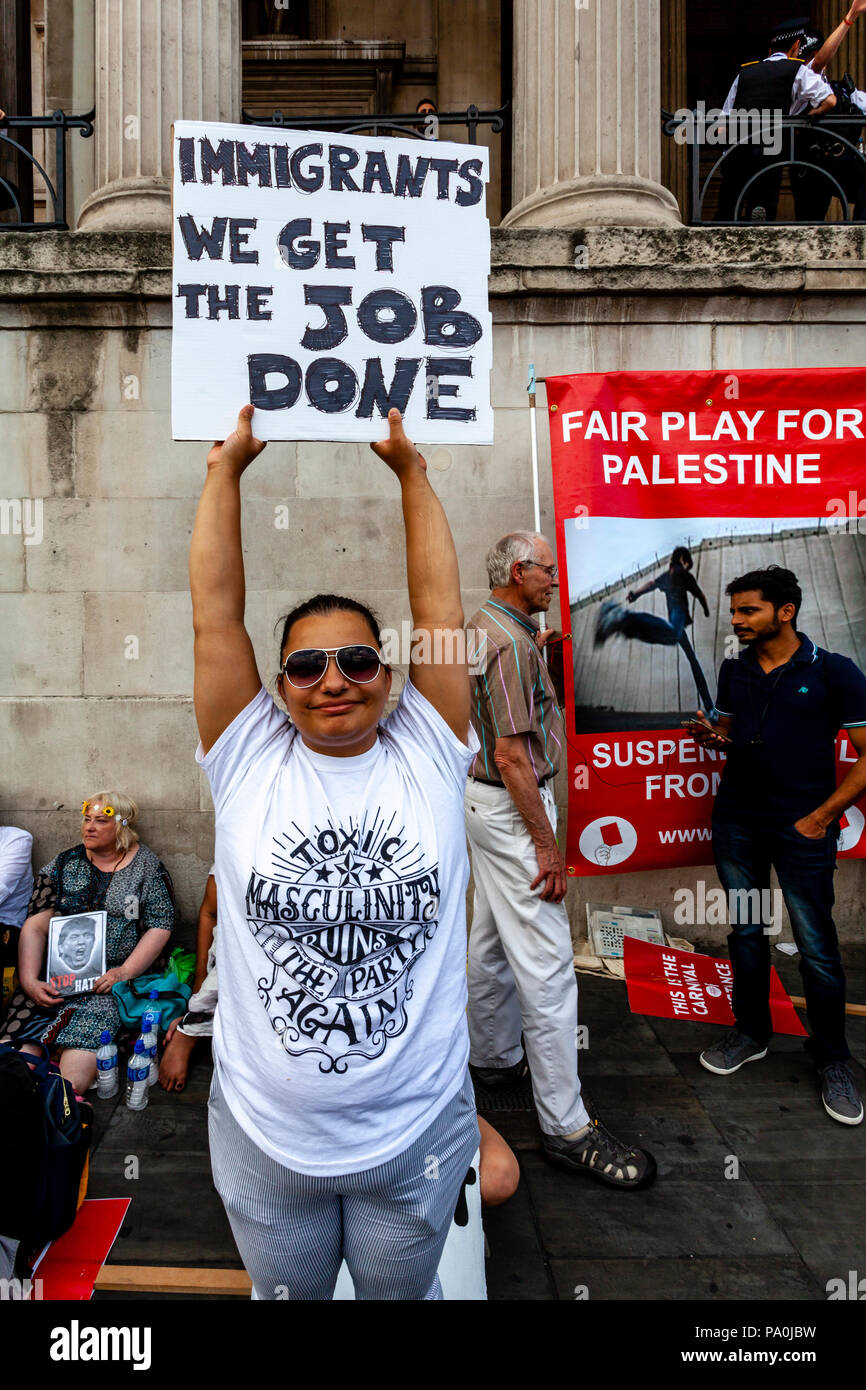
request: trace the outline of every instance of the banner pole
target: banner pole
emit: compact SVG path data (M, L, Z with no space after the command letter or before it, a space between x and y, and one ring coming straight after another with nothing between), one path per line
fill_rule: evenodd
M527 390L529 402L534 514L534 528L536 532L540 532L540 502L536 399L536 380L535 364L530 364ZM539 616L539 630L543 632L547 627L546 615L542 612Z

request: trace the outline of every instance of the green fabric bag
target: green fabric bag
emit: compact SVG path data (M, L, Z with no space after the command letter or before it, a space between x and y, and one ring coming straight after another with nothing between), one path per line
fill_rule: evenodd
M173 970L182 984L187 984L192 982L195 973L196 957L195 953L177 946L171 953L168 960L168 970Z
M138 1029L145 1011L151 1006L149 995L152 990L158 990L159 998L152 1002L160 1017L160 1030L164 1033L174 1019L185 1012L192 991L189 985L180 982L175 971L171 970L166 973L160 974L153 972L143 974L132 980L118 982L112 988L121 1021L127 1028Z

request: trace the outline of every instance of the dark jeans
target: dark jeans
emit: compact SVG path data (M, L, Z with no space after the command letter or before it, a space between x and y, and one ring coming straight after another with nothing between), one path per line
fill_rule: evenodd
M702 707L708 715L715 703L709 689L703 671L685 630L688 615L686 611L677 609L668 621L652 614L638 611L624 610L620 625L620 632L628 638L639 640L651 645L679 645L688 660Z
M845 1040L845 979L832 915L838 827L834 822L823 840L809 840L790 827L753 826L721 816L713 816L712 841L717 872L727 896L737 889L770 890L770 867L775 867L800 954L800 967L812 1035L805 1044L819 1068L851 1056ZM773 1034L769 1004L770 944L760 913L744 912L738 915L759 920L736 921L737 913L731 910L728 942L734 977L733 1010L738 1028L763 1046Z

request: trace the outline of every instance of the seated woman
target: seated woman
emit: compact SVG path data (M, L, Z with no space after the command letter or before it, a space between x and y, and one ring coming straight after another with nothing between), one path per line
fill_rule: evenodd
M23 1044L38 1043L61 1051L60 1070L80 1095L86 1092L96 1078L96 1055L103 1029L115 1037L121 1023L111 990L116 981L133 979L148 970L165 946L175 922L174 892L169 874L156 854L140 842L134 825L138 812L133 800L119 792L103 790L83 802L82 842L60 853L39 871L21 933L18 969L21 986L11 1000L2 1031L5 1040ZM43 979L49 922L52 917L99 911L107 911L106 971L96 982L93 993L63 999Z

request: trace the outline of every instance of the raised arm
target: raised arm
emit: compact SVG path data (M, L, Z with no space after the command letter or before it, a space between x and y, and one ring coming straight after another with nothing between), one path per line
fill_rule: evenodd
M466 742L469 724L470 694L457 557L447 517L428 480L425 462L404 432L400 411L393 409L389 412L390 439L370 447L392 470L400 481L406 540L407 579L414 628L413 651L419 658L410 662L410 679L417 689L435 707L460 741Z
M810 65L819 73L823 72L835 56L859 15L866 12L866 0L854 0L847 13L845 18L829 36L822 47L811 61Z
M240 476L266 445L253 437L251 426L253 407L249 404L240 410L237 429L225 442L215 443L207 458L208 473L195 519L189 561L194 633L194 704L199 733L205 754L242 709L255 697L261 685L251 642L244 625L245 587L241 534Z
M631 603L640 597L654 590L656 586L656 580L649 580L636 590L630 590L627 595L627 602Z

